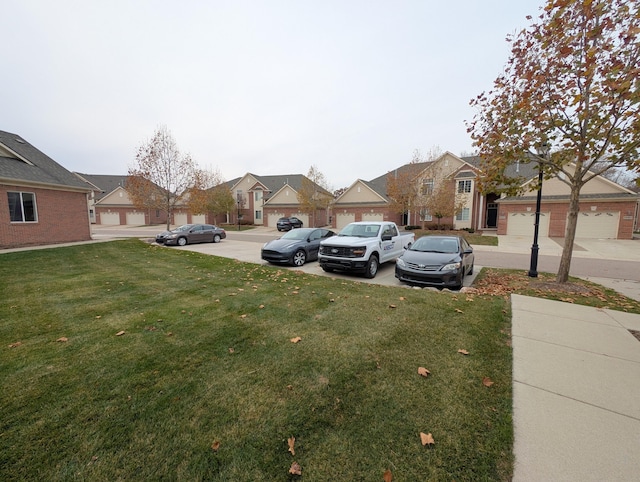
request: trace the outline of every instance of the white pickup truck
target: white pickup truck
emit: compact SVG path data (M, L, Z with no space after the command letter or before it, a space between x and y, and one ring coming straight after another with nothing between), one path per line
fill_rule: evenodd
M335 236L325 239L320 243L319 258L319 264L324 271L329 272L336 270L359 272L368 278L375 278L380 264L394 260L402 254L405 249L414 242L414 233L400 234L397 225L392 222L362 222L350 223L346 226Z

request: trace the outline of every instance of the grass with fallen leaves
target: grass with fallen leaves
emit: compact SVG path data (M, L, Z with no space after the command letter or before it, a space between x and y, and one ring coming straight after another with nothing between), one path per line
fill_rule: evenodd
M539 273L537 278L532 278L527 275L527 271L490 268L484 268L474 281L473 287L476 294L485 295L508 296L513 293L595 307L640 314L640 302L627 297L613 290L580 278L570 277L568 282L560 284L556 282L556 275L549 273Z
M132 240L0 254L0 377L1 381L0 476L1 480L226 480L243 481L306 480L310 481L397 480L509 480L512 472L511 359L508 304L503 297L397 288L309 275L289 269L258 265L152 245Z

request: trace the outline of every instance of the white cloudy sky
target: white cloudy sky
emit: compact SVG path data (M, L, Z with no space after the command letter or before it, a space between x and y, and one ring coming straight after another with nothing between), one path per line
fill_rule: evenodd
M411 160L414 149L426 152L435 147L458 154L473 150L464 122L474 116L469 100L492 86L510 54L506 35L528 26L527 15L537 16L544 0L180 0L18 0L2 2L2 72L0 76L0 129L19 134L70 170L93 174L125 174L134 163L136 148L149 139L159 125L167 125L182 152L188 152L202 167L218 169L227 181L250 171L259 175L305 173L316 164L333 188L347 186L357 179L371 179Z

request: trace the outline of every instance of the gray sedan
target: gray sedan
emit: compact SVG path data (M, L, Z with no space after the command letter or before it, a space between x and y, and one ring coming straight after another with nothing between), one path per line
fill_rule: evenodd
M472 274L474 267L474 257L473 250L466 240L460 236L427 236L418 239L396 260L395 275L400 281L412 284L440 287L457 288L462 287L464 276Z
M217 243L226 238L226 231L214 225L204 224L186 224L169 231L165 231L156 235L156 242L160 244L185 246L187 244L210 242Z
M308 261L317 259L320 242L322 240L335 235L334 231L322 228L300 228L290 230L280 238L266 243L263 247L261 253L261 258L264 260L274 264L291 264L295 266L302 266Z

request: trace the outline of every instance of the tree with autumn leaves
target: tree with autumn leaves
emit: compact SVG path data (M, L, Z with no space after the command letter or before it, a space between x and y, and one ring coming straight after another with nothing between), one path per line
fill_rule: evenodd
M316 165L311 165L306 177L302 178L300 189L297 194L299 203L299 211L310 215L310 227L317 227L318 222L317 213L320 210L326 210L333 200L328 183L324 175Z
M167 214L167 229L170 229L172 213L180 205L187 205L193 213L201 213L211 211L215 213L226 212L234 206L234 200L219 174L199 169L189 154L181 154L173 137L167 126L160 126L151 139L139 147L136 154L136 166L129 169L126 188L135 206L141 209L155 209L163 211Z
M585 183L611 169L624 168L637 173L640 169L640 3L636 0L549 0L539 16L529 27L508 38L513 47L504 71L495 81L492 91L483 93L470 102L478 111L468 128L481 157L481 189L514 195L522 192L522 180L505 176L506 166L528 159L539 164L545 178L557 177L570 187L569 209L564 247L556 280L562 283L568 280L579 209L580 192ZM552 152L543 156L540 146L551 144Z

